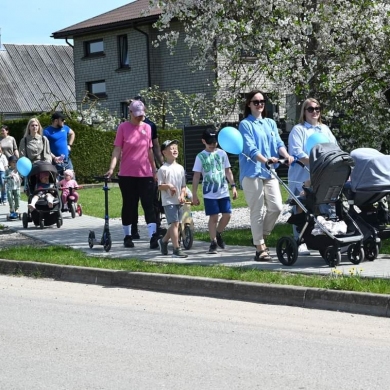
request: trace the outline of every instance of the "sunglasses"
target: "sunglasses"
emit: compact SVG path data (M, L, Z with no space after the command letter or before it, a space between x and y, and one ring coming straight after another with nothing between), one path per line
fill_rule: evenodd
M254 106L264 105L266 102L266 100L252 100L254 101L250 101L252 102Z
M321 107L309 107L305 109L310 113L313 113L314 111L319 112L321 111Z

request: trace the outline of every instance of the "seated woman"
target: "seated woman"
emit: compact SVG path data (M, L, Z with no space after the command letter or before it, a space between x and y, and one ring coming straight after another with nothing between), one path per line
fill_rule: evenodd
M50 183L50 172L43 172L39 173L37 183L35 188L34 195L28 205L28 209L31 211L35 210L35 205L39 199L46 199L48 203L48 208L53 208L53 204L54 198L53 194L47 190L54 187L53 183Z

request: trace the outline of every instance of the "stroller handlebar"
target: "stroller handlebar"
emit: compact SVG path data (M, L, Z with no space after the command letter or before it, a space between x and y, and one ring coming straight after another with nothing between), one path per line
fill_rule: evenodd
M265 164L265 165L268 170L270 169L270 165L279 164L286 164L286 165L288 164L288 160L283 158L284 159L279 159L275 162L271 159L268 160Z

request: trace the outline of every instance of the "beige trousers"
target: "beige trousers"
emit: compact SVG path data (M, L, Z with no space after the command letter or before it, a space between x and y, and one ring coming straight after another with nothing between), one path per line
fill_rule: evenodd
M254 245L259 245L264 244L264 236L269 235L272 231L281 212L283 207L281 194L278 180L274 178L270 179L253 178L243 177L242 186L245 198L250 210L250 217L251 229ZM265 206L266 210L263 210L263 206Z

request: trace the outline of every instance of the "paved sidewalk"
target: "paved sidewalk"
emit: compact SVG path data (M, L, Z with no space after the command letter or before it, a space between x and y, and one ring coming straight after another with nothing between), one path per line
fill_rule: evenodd
M212 265L238 266L277 271L285 271L310 274L328 274L333 271L325 263L316 250L309 256L299 257L295 265L291 267L283 266L277 259L275 249L271 247L271 254L274 258L273 262L261 263L253 261L254 247L230 246L229 244L225 250L221 250L215 255L207 255L208 243L195 241L192 249L186 252L189 256L185 259L177 258L170 256L162 256L158 250L150 250L147 235L147 229L144 223L139 225L141 240L134 240L135 248L124 248L121 223L119 219L110 219L110 230L112 237L112 249L106 253L101 245L97 245L90 249L88 243L88 235L91 230L95 231L96 238L99 242L103 231L104 219L82 215L72 219L70 213L63 213L63 225L59 229L55 225L42 229L35 227L33 223L29 223L28 228L24 229L20 220L12 221L7 221L8 206L0 206L0 223L5 225L23 234L46 242L55 245L67 245L79 249L92 256L105 257L111 257L123 259L134 258L141 260L151 260L155 262ZM363 277L379 277L390 278L390 255L381 255L373 262L364 262L356 266L349 262L345 254L343 255L341 264L338 269L348 275L351 269L358 270ZM21 212L25 212L27 208L27 202L21 202ZM171 254L172 247L168 246Z

